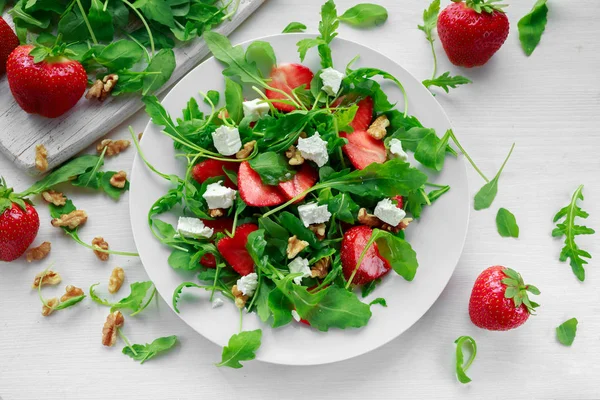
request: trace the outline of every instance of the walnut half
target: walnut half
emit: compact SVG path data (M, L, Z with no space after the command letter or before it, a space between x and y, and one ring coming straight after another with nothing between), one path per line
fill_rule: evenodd
M319 224L312 224L308 226L309 230L311 230L319 240L324 240L326 231L326 227L325 223L321 223Z
M66 203L67 198L63 195L63 193L52 190L50 190L42 192L42 198L48 203L50 203L56 206L64 206Z
M380 115L371 125L367 131L371 137L377 140L381 140L385 137L387 133L386 128L389 127L390 123L386 115Z
M288 239L288 244L286 252L287 254L288 259L291 259L295 257L303 250L309 245L309 243L305 241L298 239L296 235L294 235Z
M232 293L234 297L234 301L236 306L241 309L244 308L245 305L248 299L248 296L243 294L243 292L238 289L237 285L233 285L231 292Z
M331 260L330 257L326 257L319 260L315 263L311 269L311 276L315 278L319 278L322 279L326 277L328 273L330 264L331 264Z
M60 283L62 279L59 273L52 270L47 271L38 273L35 277L32 287L33 289L37 289L40 284L41 279L41 286L50 285L56 285ZM42 278L43 275L43 280Z
M118 140L114 141L110 139L105 139L96 145L96 149L99 155L104 151L104 148L106 148L105 156L109 157L120 153L126 149L130 146L130 141L126 140Z
M109 250L109 244L105 241L103 237L95 237L92 241L93 246L103 250ZM96 250L93 250L98 259L102 261L107 261L109 258L110 254L108 253Z
M38 261L44 259L48 255L51 250L51 242L43 242L40 246L28 249L25 255L27 262Z
M61 302L65 302L71 299L71 298L78 297L84 295L84 293L82 289L69 284L66 288L66 292L65 293L60 299Z
M102 80L96 80L85 96L87 100L96 99L102 102L109 96L112 91L119 80L119 76L115 74L110 74L105 76Z
M285 153L286 156L289 160L289 164L292 165L299 165L303 164L305 160L301 154L301 152L297 150L295 146L291 145L289 148Z
M122 327L124 323L124 317L120 311L115 311L107 316L102 332L102 345L110 347L115 345L117 339L118 328Z
M35 156L35 166L39 171L44 172L48 169L48 165L47 156L48 154L46 149L44 145L40 144L41 145L36 145Z
M109 182L111 186L121 189L125 187L127 180L127 176L126 172L121 170L122 171L120 171L116 173L111 177Z
M115 267L113 270L109 279L108 288L109 293L113 294L119 291L123 283L125 278L125 274L123 269L120 267Z
M53 298L49 300L43 305L42 310L42 314L44 317L48 316L54 312L55 308L59 303L59 302L57 298Z
M64 214L59 217L52 220L51 223L54 227L67 227L70 229L74 229L83 224L87 221L87 213L82 210L75 210L67 214Z
M238 151L235 155L236 159L244 159L248 157L253 151L256 144L256 140L252 140L252 141L245 143L242 149Z
M370 227L379 227L382 225L382 221L374 215L370 214L368 214L367 210L365 208L361 208L358 213L358 222L364 225L366 225Z

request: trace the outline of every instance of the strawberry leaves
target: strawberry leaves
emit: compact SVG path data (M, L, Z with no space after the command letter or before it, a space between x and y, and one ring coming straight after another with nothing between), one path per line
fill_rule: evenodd
M518 21L519 38L523 49L527 56L531 55L540 41L547 23L547 15L548 13L547 0L538 0L532 8L531 12L526 15Z
M504 268L503 272L507 277L501 280L506 286L504 297L514 301L515 308L517 308L524 304L530 314L534 314L535 309L540 305L530 300L528 296L528 292L534 295L539 295L540 293L539 289L532 285L525 285L520 274L509 268Z
M471 382L471 380L466 374L466 372L471 365L475 358L477 353L477 346L475 341L472 337L466 336L461 336L455 341L456 347L456 372L457 378L459 382L465 384ZM464 360L463 349L465 344L470 345L471 349L471 353L469 358L467 362L463 365Z
M559 257L560 261L564 262L570 259L570 264L574 274L581 281L585 281L585 273L584 266L589 263L585 258L591 259L590 253L579 248L575 242L575 237L579 235L586 235L595 234L594 230L585 226L576 225L574 220L578 217L584 219L588 218L589 214L581 209L577 204L578 200L585 200L582 193L583 185L580 185L573 195L570 204L560 210L555 216L553 221L555 223L564 218L564 222L557 223L556 227L552 232L552 237L565 237L565 245L562 250Z
M506 4L496 4L504 0L466 0L466 6L474 10L478 13L484 12L489 13L493 13L494 11L504 13L503 8L507 6ZM463 0L451 0L456 2L460 2Z

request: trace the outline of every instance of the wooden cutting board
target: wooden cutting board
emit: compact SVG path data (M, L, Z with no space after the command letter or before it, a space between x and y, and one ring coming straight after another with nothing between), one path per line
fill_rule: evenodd
M32 175L41 174L35 168L35 146L42 143L47 149L50 169L59 165L103 136L144 106L138 96L110 97L103 103L82 98L74 108L60 118L50 119L25 113L16 103L10 91L7 80L4 76L0 81L0 151L20 168ZM159 91L165 91L197 65L205 57L209 54L209 50L203 40L196 40L186 46L175 48L177 66L170 80ZM235 15L214 30L227 36L259 7L266 0L243 0ZM5 14L4 19L12 24L11 18Z

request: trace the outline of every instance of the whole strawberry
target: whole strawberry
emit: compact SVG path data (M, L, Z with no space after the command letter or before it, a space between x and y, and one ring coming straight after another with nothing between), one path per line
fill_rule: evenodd
M9 56L12 51L19 45L19 41L17 37L12 29L1 16L0 19L0 75L3 75L6 71L6 64Z
M4 179L0 178L0 261L12 261L18 258L24 253L34 240L38 232L40 223L38 214L33 206L25 199L20 198L15 194L11 188L7 188Z
M521 275L512 269L501 266L492 266L482 272L476 280L472 291L469 306L469 314L472 322L477 326L484 329L499 331L514 329L525 323L529 317L539 305L528 298L528 292L536 295L541 292L534 286L524 284Z
M15 99L24 111L52 118L60 116L72 108L79 100L85 91L87 84L87 76L83 67L79 62L68 59L56 52L48 49L38 48L28 45L24 45L16 48L9 57L7 64L7 76L10 88Z
M438 34L448 57L451 62L457 66L472 67L484 65L500 48L507 38L509 31L509 21L502 9L502 5L495 4L498 0L466 0L466 3L461 0L453 0L453 3L446 7L439 15L437 23Z

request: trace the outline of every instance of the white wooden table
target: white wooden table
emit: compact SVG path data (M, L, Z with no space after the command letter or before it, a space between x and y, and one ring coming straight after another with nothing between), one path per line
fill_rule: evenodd
M510 1L511 34L503 48L484 69L460 71L475 83L437 97L449 115L465 147L489 175L495 173L513 141L518 144L501 180L499 195L491 210L472 213L467 244L454 276L436 304L413 328L391 343L367 355L338 364L294 369L252 361L242 370L218 369L212 365L220 358L221 349L196 334L175 316L161 299L139 317L126 322L125 331L137 344L172 333L179 336L181 343L172 353L141 366L114 350L100 346L100 333L107 310L86 300L83 306L43 319L36 293L29 288L34 275L48 263L27 265L23 260L0 266L0 393L4 400L29 399L204 399L371 398L529 398L600 399L600 241L597 236L579 238L581 246L596 256L587 269L587 281L582 284L575 279L568 265L557 261L561 243L550 238L553 214L568 202L578 183L586 184L584 208L592 214L587 224L600 231L600 73L600 25L600 3L596 0L581 0L576 7L566 1L550 0L551 17L541 44L530 59L524 56L518 44L516 23L535 1ZM540 314L515 331L500 333L481 331L470 323L467 308L472 283L481 270L493 264L511 265L542 290ZM422 32L416 29L426 1L380 1L390 10L390 20L381 29L362 31L341 27L341 36L364 43L395 59L421 80L431 73L431 56ZM92 282L105 282L113 266L124 266L128 282L147 278L138 259L113 257L108 264L102 263L88 250L74 244L50 226L46 207L39 205L42 224L36 244L48 239L53 245L51 258L66 283L88 287ZM77 193L73 196L77 205L92 215L81 236L87 241L102 234L115 249L134 250L129 223L127 196L117 203L100 195ZM292 19L316 29L321 1L276 0L268 2L232 35L233 42L280 32ZM454 375L454 340L461 335L473 335L480 351L469 373L474 382L466 386L458 383ZM495 212L500 205L514 212L521 226L521 239L501 239L495 228ZM554 328L571 316L580 319L579 332L572 348L556 343ZM0 174L19 190L33 181L0 157ZM141 113L110 134L116 138L126 137L128 123L140 132L148 119ZM109 168L129 170L135 152L131 150L107 162ZM460 72L448 63L438 40L440 71ZM469 177L473 194L483 183L472 170ZM356 1L337 1L339 9L345 9Z

